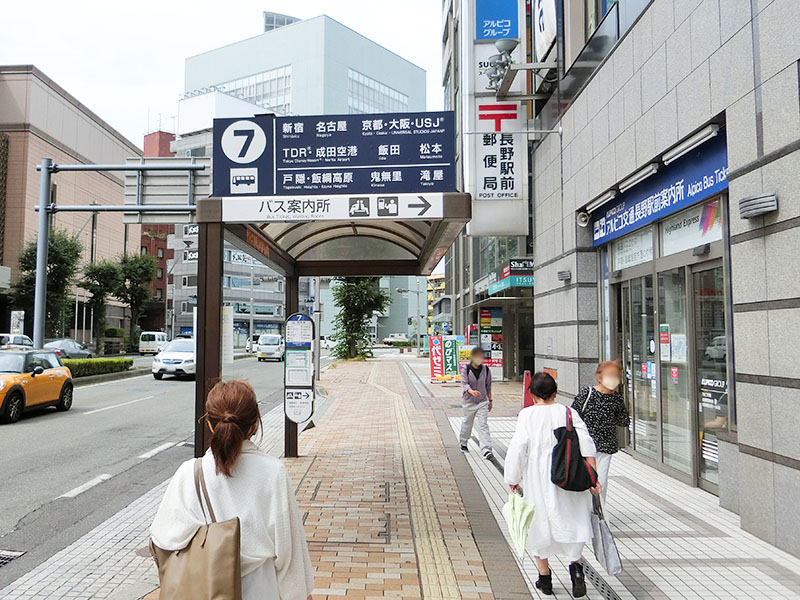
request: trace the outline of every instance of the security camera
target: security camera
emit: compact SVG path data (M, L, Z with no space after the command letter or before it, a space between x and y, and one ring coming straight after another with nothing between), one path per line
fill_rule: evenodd
M577 216L577 224L581 227L586 227L589 225L591 218L588 212L579 212Z
M510 53L516 48L519 43L516 39L500 39L495 42L495 48L501 53Z

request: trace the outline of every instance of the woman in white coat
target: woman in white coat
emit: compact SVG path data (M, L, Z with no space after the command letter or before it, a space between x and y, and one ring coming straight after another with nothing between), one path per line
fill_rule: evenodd
M256 394L248 382L234 380L217 383L207 396L205 421L211 432L210 448L201 459L210 502L218 522L239 517L241 526L241 544L242 600L308 600L314 587L313 572L301 519L288 473L280 461L261 452L249 438L256 433L261 422ZM156 546L166 550L178 550L186 547L205 520L195 488L192 459L182 464L170 482L151 529L151 536Z
M505 462L504 476L512 491L518 492L522 486L525 501L534 507L534 515L527 539L528 550L535 556L539 575L536 586L543 594L552 595L552 579L548 559L556 554L570 561L569 569L575 598L585 596L586 588L581 556L584 544L592 540L591 514L592 508L591 491L577 492L561 489L551 482L552 455L556 440L554 429L567 426L567 411L572 411L573 426L578 435L581 454L595 469L595 446L584 423L576 411L556 402L557 384L550 374L539 372L532 377L530 389L536 403L519 413L515 432L509 446ZM598 494L601 488L599 483L594 490Z

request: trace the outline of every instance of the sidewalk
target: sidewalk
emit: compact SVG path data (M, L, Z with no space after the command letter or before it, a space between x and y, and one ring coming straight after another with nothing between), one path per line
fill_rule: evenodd
M475 441L466 455L459 450L455 433L459 425L460 386L428 383L426 362L399 354L365 362L341 363L325 372L320 383L327 397L319 405L322 418L300 436L301 458L285 460L297 492L316 575L315 599L367 598L502 599L540 598L532 585L536 572L531 557L521 563L512 555L499 511L508 496L501 475L503 457L512 433L521 390L519 383L497 383L491 422L497 462L480 459ZM586 550L589 599L800 598L800 561L739 530L737 516L718 507L715 496L684 485L621 453L614 461L608 503L625 570L619 577L608 577ZM157 577L151 560L135 553L146 545L147 531L166 481L85 536L3 590L0 597L10 600L36 598L157 598ZM264 415L264 450L277 455L282 447L282 407ZM564 565L553 565L556 597L569 598L569 578Z

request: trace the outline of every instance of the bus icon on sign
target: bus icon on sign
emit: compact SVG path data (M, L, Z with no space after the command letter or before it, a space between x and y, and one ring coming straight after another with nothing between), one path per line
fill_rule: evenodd
M258 168L232 168L230 171L230 194L244 194L257 193L258 189Z

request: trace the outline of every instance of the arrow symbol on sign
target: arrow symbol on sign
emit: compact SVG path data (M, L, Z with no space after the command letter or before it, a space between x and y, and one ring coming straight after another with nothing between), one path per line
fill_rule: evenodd
M417 216L422 216L430 209L431 205L423 196L418 196L419 200L421 200L421 203L415 204L408 204L409 208L417 208L421 209Z

